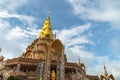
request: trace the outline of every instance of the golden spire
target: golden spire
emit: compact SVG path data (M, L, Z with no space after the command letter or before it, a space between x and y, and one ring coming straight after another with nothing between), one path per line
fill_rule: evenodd
M48 16L45 22L44 22L42 30L40 36L42 38L48 37L53 38L52 27L50 20L50 12L48 12Z

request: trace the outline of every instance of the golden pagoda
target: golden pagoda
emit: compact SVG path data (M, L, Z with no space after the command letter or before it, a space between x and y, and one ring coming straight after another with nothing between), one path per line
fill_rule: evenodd
M4 78L6 80L10 77L13 76L13 77L18 79L19 80L99 80L99 77L95 75L87 75L86 72L85 65L79 61L78 65L77 63L68 62L67 59L64 49L65 49L61 41L60 40L53 37L52 26L50 19L50 13L48 13L48 16L43 25L39 38L35 39L26 49L25 53L23 53L20 57L11 59L8 59L5 64L5 70L4 68L1 72L0 70L0 76L4 76L1 78Z

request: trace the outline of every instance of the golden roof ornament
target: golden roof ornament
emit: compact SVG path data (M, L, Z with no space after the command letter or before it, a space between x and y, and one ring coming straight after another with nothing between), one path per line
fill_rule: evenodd
M0 55L0 62L4 60L4 57ZM1 53L2 48L1 46L0 51Z
M84 70L85 70L85 66L83 62L82 64L79 57L79 61L78 65Z
M107 75L108 75L108 73L106 69L106 66L104 64L104 74Z
M81 64L80 57L79 59L79 66Z
M101 80L115 80L114 76L111 74L109 75L106 69L106 66L104 64L104 75L102 75L100 76Z
M52 27L50 20L50 12L48 12L48 16L43 25L43 27L41 31L40 37L43 38L47 37L52 38L53 38Z

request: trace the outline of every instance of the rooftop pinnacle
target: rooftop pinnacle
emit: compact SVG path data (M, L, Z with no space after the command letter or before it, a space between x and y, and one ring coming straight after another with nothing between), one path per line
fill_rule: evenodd
M53 36L52 30L52 26L50 20L50 13L48 11L48 16L43 25L43 26L40 36L42 38L48 37L52 38Z
M104 66L104 74L107 75L108 75L105 64Z

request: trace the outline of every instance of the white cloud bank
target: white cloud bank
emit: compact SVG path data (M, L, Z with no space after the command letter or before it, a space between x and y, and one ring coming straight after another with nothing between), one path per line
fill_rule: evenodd
M35 21L37 20L35 17L27 15L21 15L14 12L14 14L12 11L12 13L7 10L5 10L1 9L0 12L0 18L2 19L15 18L16 18L21 21L28 24L28 26L32 28L33 27L37 28L35 27L38 25L35 25Z
M29 30L25 29L27 30L24 30L18 26L16 26L16 27L11 29L8 34L7 38L8 40L13 39L21 39L30 38L31 36L31 38L37 35L39 35L37 34L41 31L39 30L34 30L36 29Z
M89 23L84 25L74 27L70 29L64 29L60 31L57 32L58 36L58 38L62 41L65 46L66 48L67 46L66 50L67 49L69 48L70 52L71 50L73 54L74 52L74 55L79 55L79 57L76 58L79 58L80 56L85 58L90 58L94 56L89 52L84 50L85 49L83 45L81 44L91 44L91 46L93 42L90 40L89 41L89 37L92 36L88 34L91 34L89 32L91 31L87 31L91 28L91 24ZM87 35L83 34L86 32L87 32ZM69 56L69 53L68 54Z
M25 49L25 48L28 44L27 42L26 44L28 37L29 39L31 35L31 37L35 35L36 35L37 32L36 27L38 26L35 23L36 19L35 17L23 14L22 15L17 13L18 8L19 8L25 5L30 0L18 0L20 1L12 0L1 0L0 3L0 38L1 36L0 45L4 46L3 47L2 54L7 58L12 58L16 56L16 57L20 55ZM12 19L10 18L14 18L18 20L24 24L24 23L27 24L27 28L26 30L25 26L21 26L18 23L17 26L15 26L13 25L17 23L12 22L14 23L12 25L8 19ZM23 30L23 27L25 28ZM34 27L35 29L33 29ZM24 44L21 44L22 43Z
M6 59L9 58L17 57L21 55L25 50L25 49L27 46L30 41L31 43L30 39L32 39L36 38L36 35L38 35L40 31L41 30L31 29L24 29L19 26L16 26L12 28L10 24L6 21L6 22L4 21L2 22L0 22L0 39L1 37L0 42L0 46L1 44L3 48L2 49L2 55L5 56Z
M0 8L6 10L13 12L14 12L20 7L26 4L29 0L16 0L18 1L14 0L0 0Z
M35 21L38 20L34 17L30 15L22 14L18 14L17 11L20 7L22 7L30 1L28 0L18 0L20 1L12 0L1 0L0 3L0 16L1 20L4 19L16 18L17 19L22 22L26 23L28 26L29 27L37 28L37 24L36 26Z
M112 24L113 28L115 28L120 29L120 22L119 24L120 18L119 14L120 12L120 3L119 5L120 1L118 0L65 0L70 3L74 11L73 10L74 14L75 14L79 16L80 18L85 20L87 19L96 21L105 22L110 22Z

